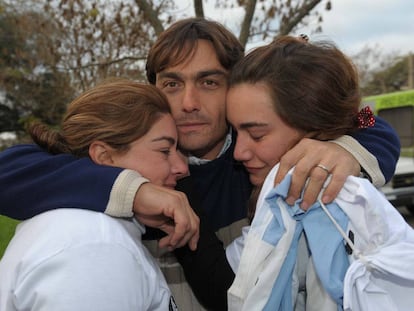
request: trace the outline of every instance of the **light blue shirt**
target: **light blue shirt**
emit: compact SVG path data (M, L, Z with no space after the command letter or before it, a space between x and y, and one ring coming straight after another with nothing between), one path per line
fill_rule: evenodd
M301 234L305 233L307 239L310 255L315 254L312 258L317 274L325 289L335 301L338 305L338 310L342 310L343 284L344 277L349 265L349 263L342 237L326 214L320 207L319 203L314 204L306 213L299 207L302 200L300 198L294 205L287 208L287 211L296 222L294 237L291 245L268 301L264 310L293 310L293 303L291 294L292 280L292 275L297 255L297 247ZM274 216L274 221L270 222L263 236L263 240L276 246L281 236L285 232L279 204L287 204L285 202L291 181L291 175L287 175L280 185L271 191L266 198L264 208L269 208L272 212ZM344 231L348 224L348 218L336 203L332 203L327 206L331 214L341 226ZM280 197L283 201L277 199Z

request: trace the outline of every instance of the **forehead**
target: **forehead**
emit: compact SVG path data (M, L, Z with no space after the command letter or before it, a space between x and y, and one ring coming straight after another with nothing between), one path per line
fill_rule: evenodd
M273 101L268 88L264 83L243 83L231 87L227 94L227 102L226 104L227 116L229 120L233 125L237 125L237 123L246 122L250 120L268 119L276 115L273 105Z
M198 40L195 46L185 48L181 51L181 55L178 57L178 61L171 60L169 65L168 65L162 70L158 73L167 72L193 72L204 71L213 69L217 69L221 70L226 71L221 64L219 60L216 52L211 42L207 40Z
M159 120L154 124L153 128L160 131L163 131L174 134L173 136L175 136L177 132L176 127L175 121L170 113L166 113L161 116Z
M151 127L146 134L142 136L139 140L145 146L148 144L152 144L164 141L170 142L169 143L174 145L177 141L177 129L174 120L170 114L163 114Z

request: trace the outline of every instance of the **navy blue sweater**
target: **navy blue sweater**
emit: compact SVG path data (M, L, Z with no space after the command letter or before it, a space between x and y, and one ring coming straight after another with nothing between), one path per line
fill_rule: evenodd
M108 202L112 185L122 169L113 167L97 165L87 158L80 159L67 154L51 155L35 145L17 145L0 153L0 214L17 219L26 219L42 212L61 207L72 207L104 212ZM193 187L198 194L201 207L212 227L215 231L246 217L246 202L250 194L251 187L247 174L242 165L233 159L232 155L235 139L233 143L223 156L204 165L190 167L191 175L194 180ZM199 245L198 252L178 251L177 255L188 277L194 279L188 280L197 296L207 303L221 297L219 305L215 310L225 309L225 290L231 283L234 276L225 260L222 246L210 235L206 234L206 238L199 241L207 246ZM390 180L393 175L400 150L400 143L395 131L378 117L375 127L358 132L353 135L369 152L377 157L382 172L386 180ZM204 284L205 280L216 267L215 262L220 262L223 279L219 277L208 284ZM215 282L224 285L224 289L220 289L210 296L208 291ZM208 272L199 278L197 273L201 268ZM204 269L211 266L212 270Z
M16 145L0 153L0 214L17 219L26 219L42 212L59 207L74 207L104 212L107 204L113 183L122 169L113 167L97 165L87 158L80 159L67 154L51 155L35 145ZM191 173L195 181L195 188L199 193L201 204L214 228L218 229L239 219L245 215L246 209L245 201L249 193L249 185L248 176L241 165L231 157L234 146L234 139L231 148L221 157L205 165L190 167ZM374 127L357 132L354 136L369 152L377 157L382 172L386 180L390 180L393 175L400 151L400 145L398 137L393 129L378 116Z

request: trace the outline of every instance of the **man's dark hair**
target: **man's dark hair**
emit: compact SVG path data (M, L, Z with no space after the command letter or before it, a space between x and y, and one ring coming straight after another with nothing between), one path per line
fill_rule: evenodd
M151 84L155 84L156 80L156 74L166 68L177 65L189 59L196 49L198 40L208 40L213 46L217 54L217 58L225 70L231 70L235 63L244 56L244 48L236 37L220 23L200 18L187 18L179 21L175 23L162 33L150 50L147 58L146 69L147 79Z

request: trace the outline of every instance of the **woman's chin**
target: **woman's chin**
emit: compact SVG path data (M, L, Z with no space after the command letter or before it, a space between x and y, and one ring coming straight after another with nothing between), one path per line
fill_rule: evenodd
M264 180L264 178L260 176L254 175L250 175L249 178L251 183L255 186L259 186L263 184Z

